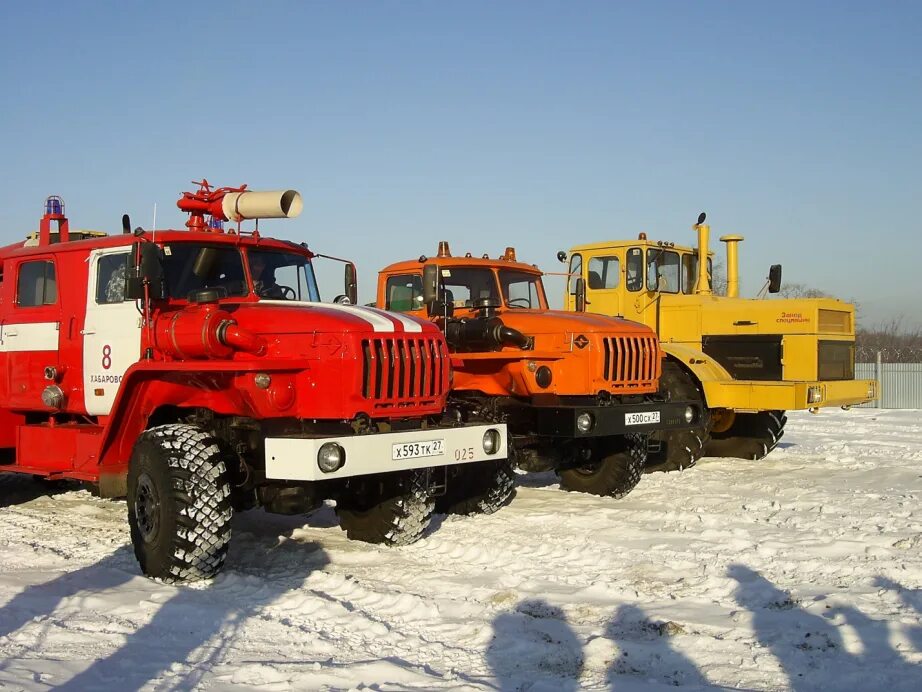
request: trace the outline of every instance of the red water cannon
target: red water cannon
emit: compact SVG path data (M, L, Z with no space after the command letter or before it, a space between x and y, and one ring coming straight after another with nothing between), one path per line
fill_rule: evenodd
M299 215L304 207L300 193L294 190L256 191L246 190L247 186L213 188L206 179L192 182L200 187L196 192L184 192L177 202L179 209L191 215L185 225L190 231L223 232L221 221L239 222L246 219L275 218L293 218ZM211 217L211 223L205 220L206 215Z

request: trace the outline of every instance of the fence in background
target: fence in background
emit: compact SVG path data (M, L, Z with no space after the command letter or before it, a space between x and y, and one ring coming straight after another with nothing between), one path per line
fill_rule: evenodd
M906 409L922 409L922 349L900 349L873 351L859 349L856 355L856 364L855 375L856 379L874 379L878 381L881 395L878 401L861 406L867 408Z

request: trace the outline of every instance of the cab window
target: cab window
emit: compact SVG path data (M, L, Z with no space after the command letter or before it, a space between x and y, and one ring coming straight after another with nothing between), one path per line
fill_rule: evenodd
M666 293L678 293L680 285L680 260L677 252L658 249L649 249L647 253L647 289L651 291L658 291Z
M581 277L582 269L582 256L579 254L575 254L570 257L569 272L570 276L568 282L568 292L571 296L576 294L576 280Z
M259 297L272 300L289 300L319 302L320 296L312 263L303 254L272 250L259 250L251 248L247 254L248 263L254 291ZM231 273L227 276L233 276L235 271L228 268Z
M99 258L97 265L96 304L109 304L120 303L126 301L125 292L129 258L130 254L122 253L105 255Z
M445 300L452 303L455 308L473 308L478 301L487 299L497 304L501 304L501 300L497 290L495 276L492 270L488 268L447 268L441 268L441 285L445 292Z
M217 289L222 297L247 295L247 284L244 276L243 265L240 252L235 248L187 243L176 243L164 247L164 272L170 297L188 300L191 294L204 289Z
M54 262L50 260L23 262L19 268L17 291L17 306L22 307L31 307L54 304L57 300L57 287Z
M419 275L400 275L387 278L386 286L386 302L385 309L403 312L417 310L423 308L423 293L422 280Z
M616 256L598 256L591 258L588 265L587 280L587 287L590 289L616 289L620 283L620 259Z
M682 255L682 270L681 274L682 286L682 292L686 294L693 294L697 283L697 255L687 253Z
M643 286L643 254L641 248L631 248L627 250L626 267L626 286L628 291L635 292L642 290Z
M540 276L520 271L500 269L499 274L500 284L506 306L510 308L538 309L542 308L540 282Z

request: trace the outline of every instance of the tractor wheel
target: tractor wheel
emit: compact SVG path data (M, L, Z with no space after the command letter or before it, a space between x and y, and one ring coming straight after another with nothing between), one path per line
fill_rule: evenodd
M231 535L232 506L230 477L215 439L199 427L185 424L170 424L152 428L142 433L134 447L128 472L128 518L134 551L144 575L172 583L212 578L220 571L224 563Z
M336 512L349 539L391 546L406 546L419 540L430 522L434 509L434 501L428 486L429 469L415 469L405 472L385 474L379 484L375 484L376 491L351 494L337 500Z
M640 480L644 469L646 458L647 440L645 435L636 434L601 438L580 449L577 453L587 458L581 465L559 471L560 485L564 490L582 492L619 499L631 492Z
M515 495L515 474L510 460L505 459L497 461L459 465L450 469L447 481L447 488L444 495L436 499L436 512L461 515L492 514L511 502Z
M755 413L737 413L733 424L724 432L713 432L705 450L705 455L719 457L734 457L755 460L761 459L768 455L777 445L784 433L784 428L787 418L784 411L774 410Z
M660 384L661 390L667 393L668 399L692 401L698 404L702 413L700 424L687 429L657 431L650 434L651 448L648 454L645 472L661 472L680 471L692 468L703 454L706 442L709 438L704 399L691 375L676 363L668 360L664 364Z

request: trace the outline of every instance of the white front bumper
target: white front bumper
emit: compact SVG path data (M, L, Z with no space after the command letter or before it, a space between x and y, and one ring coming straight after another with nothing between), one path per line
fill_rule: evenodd
M266 478L305 481L318 481L411 469L504 459L507 455L508 444L506 424L468 426L455 428L439 428L417 431L360 435L330 438L266 438L265 443ZM444 451L441 455L401 460L392 460L393 444L430 441L436 439L444 440ZM327 442L335 442L345 449L345 464L335 472L323 473L318 466L317 458L320 447ZM501 443L495 454L487 454L483 448L484 433L491 429L499 432Z

